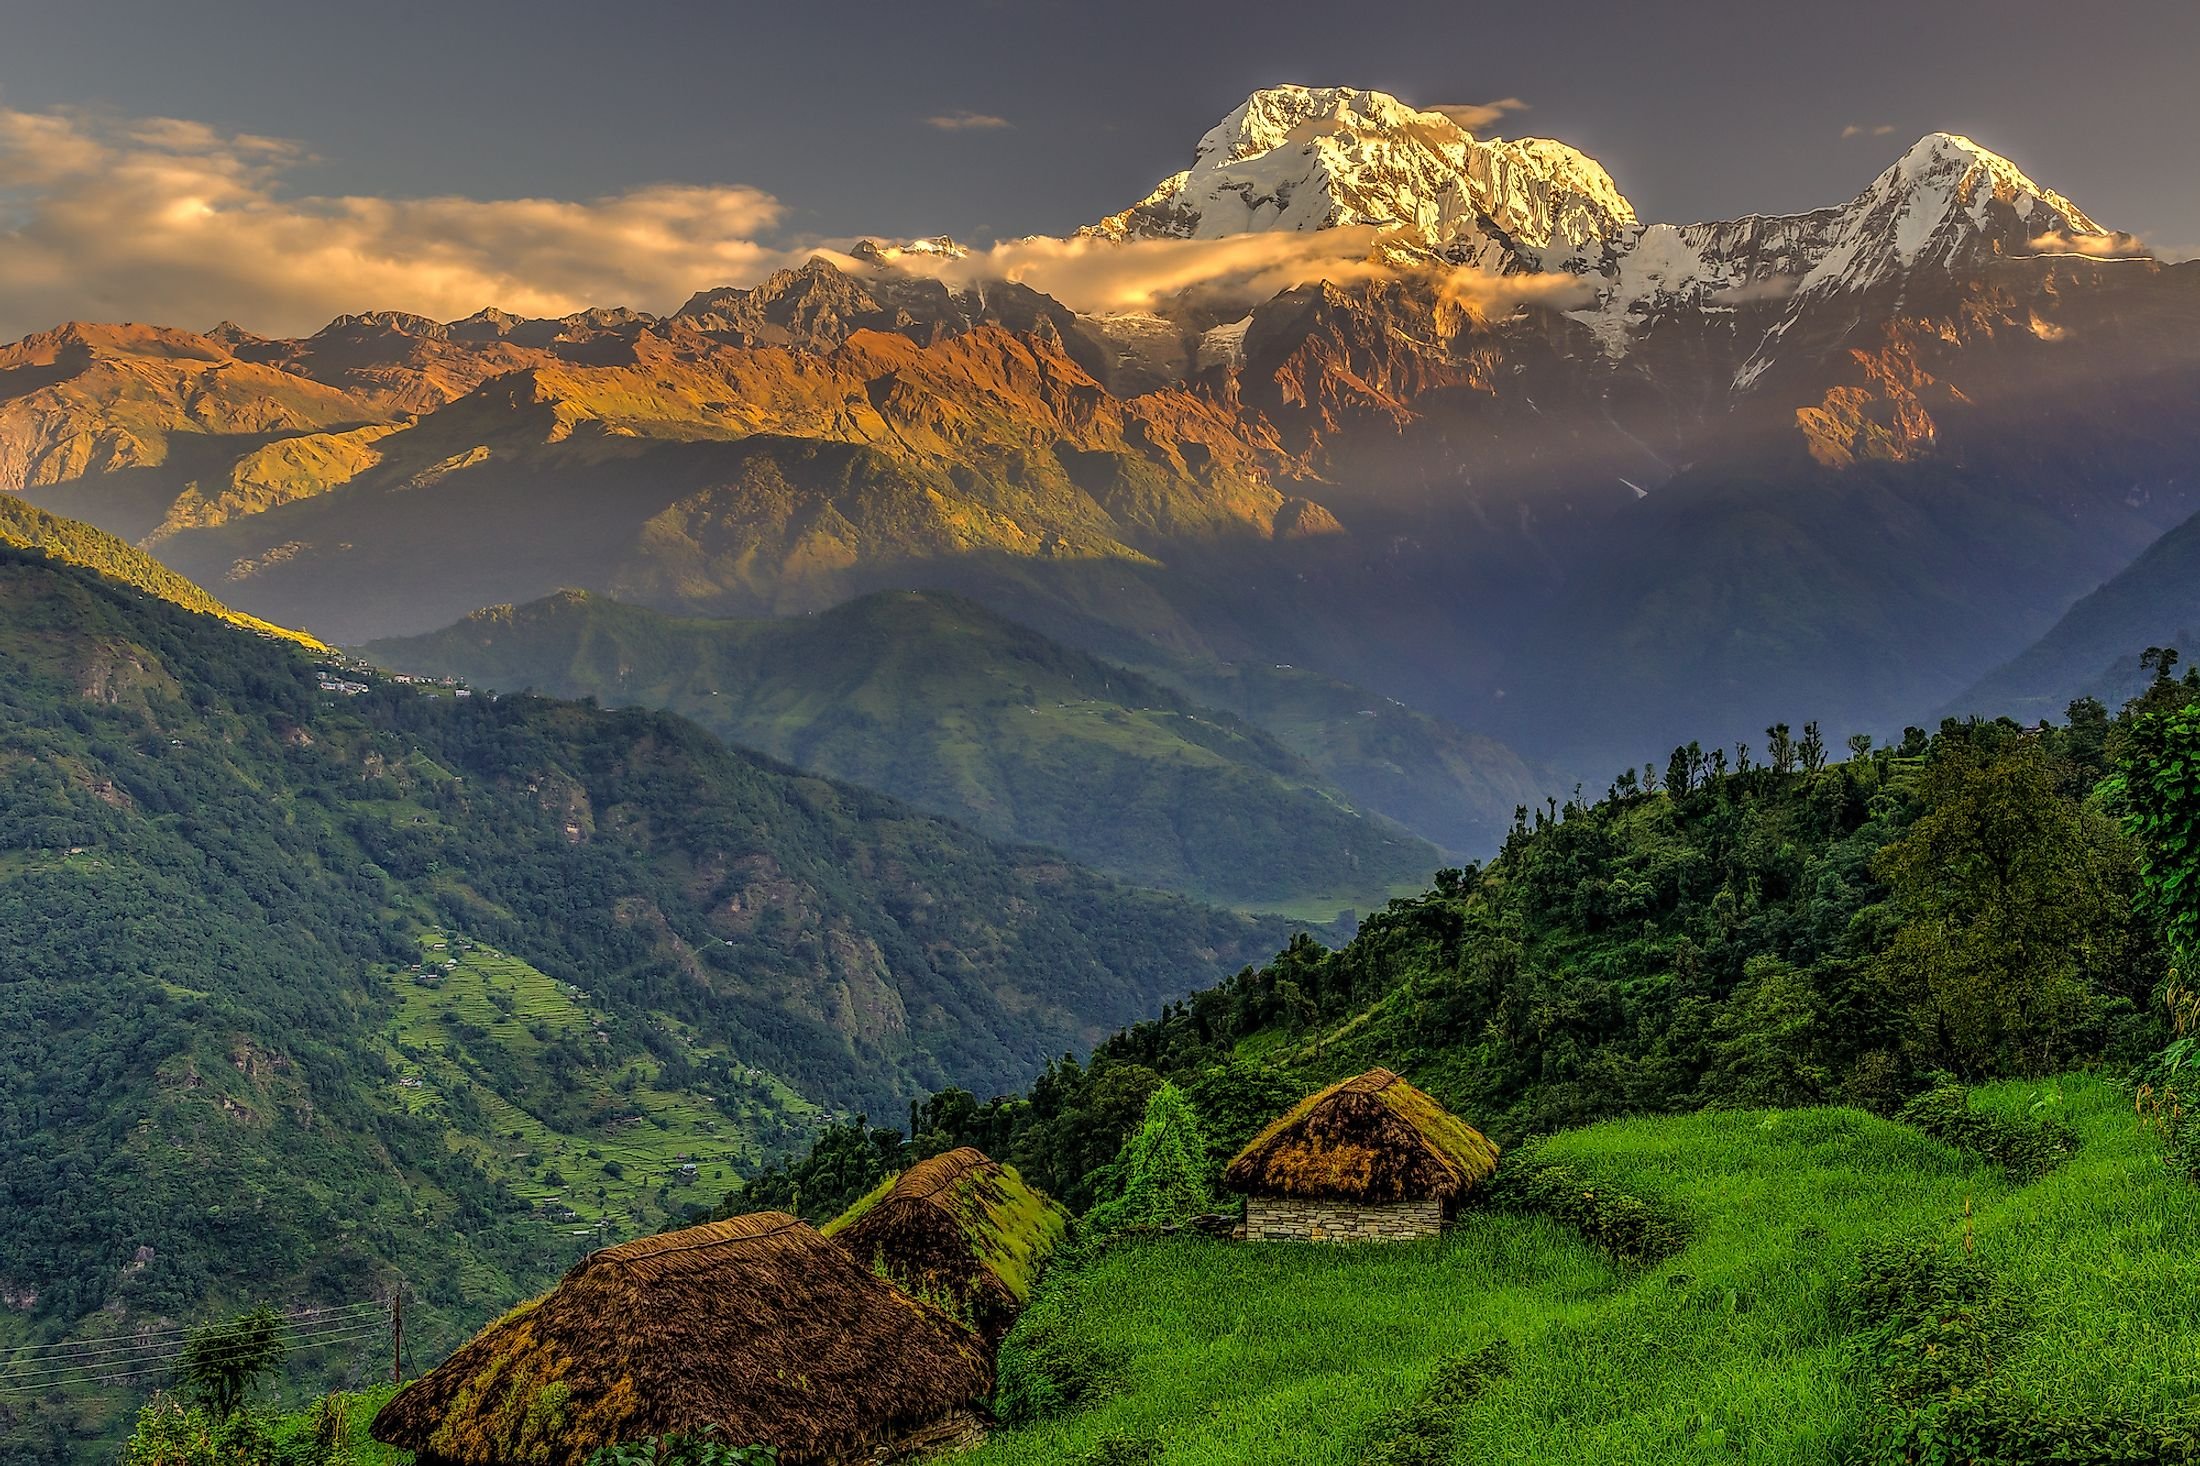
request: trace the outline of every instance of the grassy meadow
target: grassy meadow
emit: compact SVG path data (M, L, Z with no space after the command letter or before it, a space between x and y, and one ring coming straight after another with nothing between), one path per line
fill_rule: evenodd
M2080 1147L2059 1169L2027 1185L1911 1129L1846 1108L1719 1112L1607 1123L1554 1136L1541 1152L1594 1184L1622 1188L1686 1219L1688 1246L1655 1267L1629 1269L1543 1218L1470 1211L1442 1241L1389 1248L1225 1244L1192 1237L1117 1249L1076 1280L1069 1327L1121 1369L1114 1397L1028 1428L1003 1432L972 1459L975 1466L1162 1460L1174 1466L1389 1461L1647 1463L1738 1461L1816 1466L1841 1460L1875 1404L1855 1365L1849 1298L1867 1244L1918 1239L1973 1256L2005 1284L2014 1303L1998 1383L2042 1412L2168 1419L2200 1394L2200 1195L2160 1165L2160 1144L2132 1115L2128 1090L2085 1077L1978 1090L1980 1107L2053 1116L2078 1131ZM1382 1454L1398 1420L1446 1365L1501 1341L1509 1347L1509 1370L1486 1382L1428 1454Z

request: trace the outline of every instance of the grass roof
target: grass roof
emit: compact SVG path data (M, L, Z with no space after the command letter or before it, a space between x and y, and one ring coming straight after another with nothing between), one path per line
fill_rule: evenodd
M1230 1163L1223 1178L1232 1191L1255 1195L1382 1204L1430 1197L1451 1203L1495 1171L1499 1148L1427 1095L1387 1069L1378 1068L1328 1087L1304 1100L1257 1135Z
M375 1439L416 1452L424 1466L577 1466L599 1446L715 1424L730 1443L776 1444L784 1466L814 1466L856 1457L985 1398L991 1369L977 1338L954 1320L882 1280L808 1226L783 1213L759 1213L629 1242L590 1254L545 1295L508 1313L391 1401L372 1422Z
M1066 1232L1068 1213L1025 1183L1014 1168L995 1162L974 1148L964 1147L916 1164L871 1192L824 1230L857 1260L919 1296L940 1303L996 1342L1028 1299L1040 1268Z

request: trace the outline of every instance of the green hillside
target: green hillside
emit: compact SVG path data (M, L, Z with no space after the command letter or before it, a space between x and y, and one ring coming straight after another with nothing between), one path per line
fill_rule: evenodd
M492 608L435 635L373 644L367 654L397 670L459 674L478 684L676 710L727 738L814 771L882 790L1000 838L1052 847L1125 879L1233 905L1328 921L1343 907L1362 912L1424 883L1442 855L1388 820L1362 813L1283 744L1240 719L1204 709L1159 682L1053 643L966 600L939 593L879 593L813 616L761 621L679 619L572 591L528 606Z
M1954 703L1957 710L2033 720L2061 715L2061 703L2078 691L2113 702L2140 693L2149 677L2138 661L2141 650L2154 645L2200 651L2200 515L2163 535L2135 561L2071 607L2042 638L1973 686Z
M830 1206L914 1154L976 1144L1093 1219L1127 1211L1141 1117L1171 1093L1205 1131L1207 1191L1237 1148L1302 1094L1378 1065L1394 1068L1503 1146L1503 1160L1443 1240L1391 1249L1225 1244L1188 1234L1073 1248L1004 1345L1001 1400L1013 1419L980 1461L1454 1463L1487 1461L1879 1463L2188 1462L2200 1458L2200 1332L2184 1303L2200 1276L2200 1131L2186 1118L2199 1007L2169 958L2191 935L2200 679L2160 680L2120 715L2080 702L2064 726L1955 722L1835 761L1814 724L1717 757L1694 747L1517 826L1501 853L1371 917L1335 951L1308 939L990 1103L950 1091L911 1112L912 1134L835 1126L804 1156L749 1181L727 1204Z
M294 642L313 650L324 649L321 643L305 633L289 630L230 609L197 585L121 539L89 525L45 512L18 494L0 492L0 545L37 550L64 563L84 567L190 610L217 617L238 627Z
M616 1233L648 1229L708 1199L831 1114L896 1113L909 1097L954 1080L1012 1088L1056 1055L1272 948L1283 929L1119 886L1044 854L1008 850L888 800L739 754L677 717L523 698L429 696L385 681L356 696L323 689L313 658L29 551L3 550L0 557L0 937L10 961L0 992L0 1141L9 1160L0 1196L0 1352L167 1326L243 1301L350 1306L404 1278L420 1300L414 1344L428 1357L569 1263L600 1218ZM58 1399L0 1420L11 1440L98 1428L129 1395L74 1377Z
M974 1463L1152 1460L1219 1466L1257 1460L1348 1466L1363 1462L1804 1463L1940 1459L1886 1454L1903 1416L1885 1396L1886 1360L1863 1351L1863 1259L1868 1249L1918 1248L1948 1276L1970 1263L1998 1290L1999 1327L1984 1356L1951 1357L1952 1423L1978 1410L2012 1411L2045 1432L2097 1425L2133 1453L2056 1456L2054 1460L2188 1460L2153 1451L2149 1429L2187 1429L2200 1412L2200 1381L2189 1365L2200 1336L2187 1304L2200 1280L2200 1218L2191 1184L2161 1166L2159 1141L2132 1115L2130 1092L2094 1077L1994 1086L1974 1102L2019 1118L2044 1112L2076 1128L2076 1156L2046 1178L2022 1183L1912 1129L1852 1109L1748 1110L1612 1122L1556 1136L1541 1154L1597 1185L1630 1193L1685 1221L1687 1245L1651 1266L1627 1266L1546 1217L1479 1209L1440 1242L1360 1249L1179 1240L1116 1249L1077 1281L1064 1326L1077 1349L1120 1363L1111 1398L995 1439ZM1951 1352L1975 1341L1951 1318L1938 1337Z

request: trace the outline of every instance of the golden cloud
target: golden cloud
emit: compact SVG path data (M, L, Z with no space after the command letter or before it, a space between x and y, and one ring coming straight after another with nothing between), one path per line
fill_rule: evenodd
M2063 231L2049 231L2029 240L2029 247L2038 253L2059 254L2075 254L2104 259L2129 259L2152 258L2152 253L2140 239L2127 233L2115 232L2088 234Z
M128 119L75 111L31 112L0 109L0 336L12 337L72 318L126 318L204 325L226 315L256 330L286 333L313 329L338 313L374 306L451 319L490 305L528 314L557 314L608 303L666 310L703 285L751 280L809 254L758 242L782 216L778 201L753 187L653 184L590 200L296 196L283 189L284 173L306 157L293 143L168 118Z
M1349 226L1332 229L1239 234L1215 239L1154 239L1117 242L1092 237L1019 239L957 256L889 248L881 252L891 266L960 288L1000 279L1025 284L1085 314L1144 312L1190 293L1212 304L1252 304L1288 289L1320 280L1343 286L1370 280L1416 278L1432 282L1445 300L1478 316L1498 314L1530 301L1562 306L1587 302L1594 290L1576 275L1504 275L1439 260L1403 246L1396 235L1373 226ZM845 268L861 270L865 265L846 256L827 255Z
M1422 110L1438 113L1448 118L1459 127L1469 132L1478 132L1496 125L1505 114L1529 109L1529 104L1517 97L1506 97L1494 101L1477 104L1452 104L1431 106Z

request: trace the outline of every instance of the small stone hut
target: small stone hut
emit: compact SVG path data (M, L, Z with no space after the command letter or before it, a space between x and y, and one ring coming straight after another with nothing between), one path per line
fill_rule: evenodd
M850 1466L968 1444L978 1438L993 1371L979 1338L961 1323L887 1282L792 1216L765 1212L637 1240L592 1253L548 1294L509 1312L391 1400L371 1423L374 1439L413 1451L422 1466L581 1466L598 1447L714 1425L726 1444L774 1444L784 1466Z
M1498 1147L1425 1094L1387 1069L1377 1068L1313 1094L1262 1131L1232 1160L1224 1175L1225 1186L1245 1196L1245 1235L1248 1240L1402 1241L1438 1235L1463 1196L1496 1171Z

